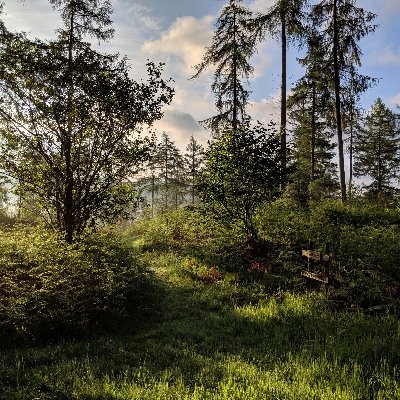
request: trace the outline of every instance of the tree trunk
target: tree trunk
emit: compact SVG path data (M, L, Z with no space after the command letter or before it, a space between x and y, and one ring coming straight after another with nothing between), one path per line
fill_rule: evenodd
M378 130L378 199L381 194L382 190L382 159L381 161L382 156L382 152L381 147L382 149L381 142L381 127L379 127Z
M339 174L340 180L341 196L342 202L346 202L346 182L345 178L344 157L343 137L342 128L341 103L340 96L340 77L339 54L339 43L338 20L338 10L337 6L338 0L334 0L333 14L334 36L333 41L334 75L335 97L336 125L337 124L338 149L339 165Z
M195 201L195 151L193 148L192 153L192 167L191 165L192 173L192 205L194 205Z
M350 138L349 159L350 164L349 169L349 176L350 174L349 181L349 197L351 200L352 196L353 174L353 145L354 125L353 127L354 121L354 109L352 104L350 111Z
M283 175L286 168L287 158L287 154L286 150L287 144L286 136L287 114L287 104L286 106L287 98L286 100L287 94L287 43L286 22L286 18L282 2L281 19L281 62L281 115L280 130L281 152L281 190L284 188L285 184Z
M168 154L167 145L167 141L166 139L165 160L165 177L164 175L165 183L165 210L169 209L168 208Z
M73 210L74 206L73 197L73 190L74 186L72 162L72 143L73 125L72 121L73 107L73 72L74 64L73 56L74 34L74 19L75 15L73 9L71 12L68 45L68 73L69 85L67 98L68 106L68 122L67 131L63 143L63 155L65 163L65 183L64 206L64 219L65 239L68 243L72 243L75 228Z
M238 105L237 84L237 47L236 28L237 30L236 23L236 11L235 9L234 16L234 22L233 43L234 48L233 57L233 74L234 82L233 91L234 89L233 96L233 128L236 133L237 127L237 123L238 115L237 117L238 111Z
M152 181L151 198L151 218L154 218L154 206L155 188L155 176L153 171L152 174Z
M315 149L316 127L316 123L315 119L316 109L316 91L315 84L313 81L312 94L312 105L311 126L311 165L310 176L311 182L313 182L315 178Z

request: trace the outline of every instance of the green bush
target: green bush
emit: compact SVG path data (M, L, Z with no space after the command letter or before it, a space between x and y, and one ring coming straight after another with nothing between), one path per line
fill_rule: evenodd
M215 266L230 270L235 270L241 267L243 253L245 249L243 244L245 237L240 229L232 227L227 227L196 208L190 207L167 211L152 219L144 219L131 225L125 232L126 237L138 247L145 251L154 251L173 250L196 257L210 266Z
M131 250L122 244L121 240L113 233L101 233L88 237L78 244L68 245L54 233L37 227L20 227L7 231L0 231L0 333L20 337L51 337L81 332L97 324L126 316L130 312L143 304L145 287L148 281L148 275L135 258Z
M293 271L298 271L297 265L304 263L300 256L302 247L313 241L315 250L325 251L325 244L329 244L330 251L333 255L333 273L341 293L341 301L345 302L350 306L369 308L385 305L390 305L397 308L400 296L400 268L398 262L400 258L400 215L398 207L385 208L380 205L363 201L344 204L336 200L328 200L310 204L309 208L301 208L286 200L280 200L265 207L258 217L258 225L260 232L260 236L279 244L283 245L287 254L292 257Z

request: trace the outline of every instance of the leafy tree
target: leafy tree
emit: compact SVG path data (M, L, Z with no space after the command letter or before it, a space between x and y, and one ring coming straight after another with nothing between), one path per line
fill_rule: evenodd
M286 167L286 159L287 135L286 131L287 119L287 52L288 42L301 39L304 33L305 17L304 10L309 1L307 0L276 0L275 2L266 13L257 15L252 24L256 41L263 40L267 34L280 39L281 45L281 121L280 126L281 146L283 169Z
M342 94L345 87L354 89L353 95L361 93L370 86L369 78L357 74L357 67L361 65L361 50L357 42L377 28L372 23L376 15L356 6L356 0L323 0L313 7L311 15L313 20L314 27L318 27L321 47L325 53L324 61L326 66L332 65L331 78L326 83L332 85L335 96L335 123L337 132L339 165L339 172L342 202L346 200L346 186L344 162L343 129L343 112L344 100Z
M400 160L399 152L400 138L400 133L396 115L389 109L385 105L379 97L375 102L366 118L366 124L365 129L361 130L356 136L355 149L355 157L354 172L355 176L368 176L372 178L372 182L368 187L371 193L376 195L393 193L394 190L392 180L398 177L398 168Z
M246 119L245 108L248 102L249 94L246 84L254 69L249 63L249 58L254 54L255 50L251 40L251 30L249 24L251 12L242 5L242 0L230 0L224 8L216 24L216 29L211 46L206 49L202 62L195 67L196 73L193 78L197 77L208 67L215 66L214 79L212 90L216 97L216 107L219 114L204 121L205 125L210 127L215 134L226 126L235 127Z
M241 228L251 240L258 240L257 232L254 222L255 214L259 206L275 197L278 189L280 165L279 139L273 125L266 128L259 124L252 128L248 123L239 125L236 129L226 129L221 134L209 147L205 152L205 165L198 177L197 188L200 198L206 207L215 217L228 224L234 224Z
M111 9L109 0L51 0L52 4L60 10L65 26L60 29L56 40L45 42L29 39L23 34L2 33L0 45L0 114L2 138L1 161L3 169L18 182L21 191L35 196L42 214L53 225L64 232L66 241L70 242L86 228L116 216L124 210L125 203L133 198L131 186L123 184L127 177L135 174L148 156L150 141L136 136L144 124L150 124L162 116L162 106L170 102L173 91L161 77L161 67L148 63L149 82L138 83L129 78L127 60L114 55L102 54L94 50L83 39L86 34L101 41L112 37L110 15Z
M195 183L196 175L198 174L203 163L203 157L204 149L191 135L188 146L186 148L186 152L184 156L187 179L190 186L191 201L194 205L196 196Z

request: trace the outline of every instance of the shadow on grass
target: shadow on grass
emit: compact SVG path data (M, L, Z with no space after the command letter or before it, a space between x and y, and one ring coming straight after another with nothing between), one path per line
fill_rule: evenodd
M125 386L145 388L165 381L172 385L182 382L189 391L201 386L214 390L228 372L225 365L236 362L262 371L273 370L297 361L305 368L307 364L319 359L339 366L360 366L365 384L371 384L377 365L384 362L388 371L395 371L400 355L400 339L398 322L393 319L373 319L361 315L333 314L327 311L320 296L312 295L295 296L288 294L278 300L273 298L263 300L256 305L246 305L240 298L243 294L240 287L230 286L222 282L208 285L181 276L179 279L160 279L153 288L155 297L151 308L139 318L131 318L85 339L50 345L2 350L0 354L0 399L121 399L120 394Z

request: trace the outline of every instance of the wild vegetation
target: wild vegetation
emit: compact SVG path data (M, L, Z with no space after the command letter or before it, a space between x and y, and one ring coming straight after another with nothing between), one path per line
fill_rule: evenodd
M359 106L360 96L377 80L358 74L362 53L357 42L375 31L375 15L357 6L356 0L276 1L265 13L253 14L241 0L228 0L217 21L214 37L193 77L215 66L213 86L217 115L204 121L212 137L206 149L191 135L184 155L168 134L144 136L174 97L173 81L162 77L162 64L148 63L148 81L137 83L128 74L128 59L95 50L86 39L110 40L112 36L110 0L49 0L64 21L54 40L42 41L10 30L0 21L0 378L0 399L230 399L400 399L400 268L400 206L398 194L400 141L399 116L378 98L366 117ZM268 34L280 41L282 53L281 110L280 128L251 121L247 108L250 94L249 79L254 71L249 59ZM306 71L287 99L287 47L295 42L305 49L299 61ZM345 180L344 147L349 147L349 182ZM317 262L308 263L301 250L308 249ZM370 179L357 189L353 177Z
M145 308L124 319L72 341L57 341L51 344L28 344L4 348L1 352L0 376L1 398L8 399L174 399L257 399L261 398L282 399L302 398L307 399L394 399L400 395L398 363L399 349L399 323L397 318L381 310L362 312L361 304L347 305L345 311L338 311L331 287L326 298L324 291L314 290L298 274L301 256L288 252L292 247L283 245L296 239L283 234L283 227L291 216L288 211L280 227L275 219L274 234L280 240L269 259L248 259L248 250L238 235L192 211L178 210L133 225L123 233L123 241L132 246L149 270L152 284ZM367 210L360 219L372 227L374 223L372 215ZM324 210L336 210L332 204Z

